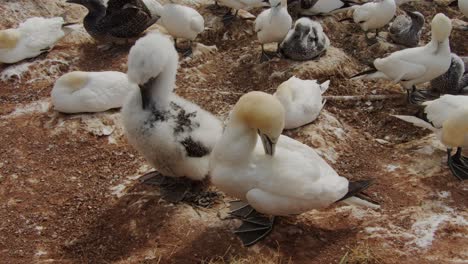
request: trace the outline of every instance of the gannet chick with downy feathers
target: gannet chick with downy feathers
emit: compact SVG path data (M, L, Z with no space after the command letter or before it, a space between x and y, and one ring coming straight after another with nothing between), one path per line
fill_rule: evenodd
M378 206L357 197L361 191L370 185L370 181L350 182L336 173L312 148L286 136L282 136L285 115L283 106L274 96L261 92L251 92L242 96L235 106L222 136L216 145L211 156L211 179L213 184L227 194L248 203L257 212L245 205L230 212L236 216L242 217L244 223L236 232L245 245L252 245L267 235L272 229L274 216L285 216L299 214L315 209L324 208L340 200L353 204L374 207ZM264 217L257 213L272 215L272 218Z
M248 11L254 8L264 7L268 6L268 1L266 0L218 0L219 4L223 6L229 7L229 11L225 14L223 18L223 22L228 23L232 21L237 15L239 10L243 10ZM234 14L232 14L233 9L234 10Z
M309 15L313 16L318 15L326 15L331 13L336 10L342 9L343 8L347 8L352 6L358 4L357 2L350 0L300 0L301 5L301 9L300 14L303 15Z
M208 173L209 163L209 156L215 144L222 132L222 124L216 117L192 103L180 97L173 93L178 65L178 55L170 39L158 33L152 33L138 40L130 51L128 61L128 77L130 81L138 84L139 89L131 95L122 108L122 118L126 134L129 141L145 158L152 166L165 176L172 177L186 177L193 180L203 180Z
M143 0L109 0L106 5L99 0L67 0L67 3L73 3L81 5L88 9L88 13L85 17L83 22L86 30L93 38L100 42L115 44L124 44L139 37L145 30L156 22L159 18L155 13L150 10ZM157 0L149 0L145 2L156 1Z
M409 47L414 47L418 46L422 31L425 21L424 16L420 12L416 12L406 11L407 16L403 15L397 16L395 20L391 24L389 28L389 35L393 42L397 44L403 45Z
M443 14L439 13L433 19L431 24L432 38L428 44L422 47L409 48L395 52L384 58L375 59L374 64L375 68L358 74L352 77L352 79L383 79L390 80L396 83L401 83L404 88L407 89L409 102L415 104L421 103L425 98L416 97L412 92L416 91L416 85L430 81L445 73L449 69L451 60L450 52L449 39L452 27L450 19Z
M293 76L288 80L282 83L277 89L274 95L281 103L285 110L285 129L291 129L303 126L315 121L326 102L326 101L322 99L322 95L329 87L330 80L320 84L315 80L302 80Z
M447 146L448 164L452 174L460 180L464 180L468 179L468 158L462 156L462 148L468 147L468 96L456 95L445 95L433 101L428 101L423 103L426 121L413 116L394 116L420 127L428 129L434 132L442 143ZM451 155L453 148L457 148L456 154Z
M28 19L22 23L16 28L12 29L0 30L0 63L15 63L24 59L37 57L39 55L52 49L56 42L72 31L71 27L75 23L65 23L62 17L49 18L34 17Z
M293 60L303 61L315 59L323 55L330 46L330 42L323 30L321 24L308 18L300 18L295 24L293 29L290 30L283 41L280 45L280 51L284 56Z
M440 94L454 94L452 95L462 94L468 92L468 91L464 89L468 86L468 74L467 69L464 62L460 57L453 53L451 55L451 63L449 68L447 72L431 81L431 91Z
M200 33L204 31L204 19L195 9L185 6L177 4L170 3L163 6L157 2L156 13L161 17L160 21L161 23L167 31L174 39L176 49L184 54L184 56L188 56L193 52L191 47L192 42ZM177 39L185 39L189 40L190 44L188 49L181 49L177 47Z
M269 0L271 8L263 11L255 20L255 25L254 29L257 34L258 41L261 43L262 53L261 60L264 61L270 60L270 56L265 52L264 48L264 44L276 42L278 46L277 49L277 53L279 50L279 46L291 28L292 23L292 19L288 12L287 7L287 0Z
M97 112L105 111L114 108L121 108L129 94L135 91L138 87L134 84L130 84L125 73L112 71L104 72L89 72L75 71L63 75L56 81L51 93L52 104L54 105L54 109L59 112L68 113Z

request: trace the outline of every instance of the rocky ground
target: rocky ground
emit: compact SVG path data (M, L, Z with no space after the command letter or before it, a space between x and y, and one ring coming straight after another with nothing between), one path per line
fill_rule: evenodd
M444 149L430 133L392 118L390 114L413 114L417 109L406 105L401 87L385 81L349 81L347 77L362 70L373 59L399 48L381 41L375 44L366 43L362 32L353 23L338 23L335 17L320 18L333 46L321 60L302 63L279 59L264 63L259 62L260 48L253 33L253 21L240 19L224 28L219 17L206 8L206 3L184 1L200 10L205 18L207 30L198 38L193 58L181 59L177 80L177 93L223 118L244 92L258 90L272 93L280 83L293 75L305 79L331 80L327 105L317 121L301 129L285 131L285 134L313 147L342 175L352 179L374 178L376 183L369 189L369 195L381 204L381 210L368 210L339 204L326 210L309 212L296 217L281 218L272 234L265 240L250 248L244 248L231 231L240 223L226 218L228 198L221 194L212 198L213 205L208 208L186 203L173 204L163 201L159 188L141 184L137 179L151 169L142 158L127 142L123 134L118 110L95 114L68 115L57 113L50 104L49 95L56 77L73 70L95 71L112 70L126 71L126 62L129 46L101 52L83 30L73 33L62 40L51 52L15 65L0 65L0 263L468 263L467 245L468 241L468 184L457 181L448 171ZM82 17L84 10L57 0L4 0L0 5L0 28L8 28L31 16L64 16L73 22ZM431 0L402 5L404 9L421 11L429 21L436 12L443 12L452 18L463 19L458 10ZM451 39L452 50L460 55L468 56L467 33L454 30ZM342 101L333 96L366 94L389 95L390 99L377 101ZM426 27L422 43L429 40L429 26ZM150 30L165 31L156 24Z

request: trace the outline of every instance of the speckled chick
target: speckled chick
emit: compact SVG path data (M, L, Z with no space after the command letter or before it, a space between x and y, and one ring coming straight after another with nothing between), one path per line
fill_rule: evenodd
M406 12L407 16L403 15L399 15L391 24L389 28L389 35L393 42L397 44L403 45L409 47L414 47L418 46L422 31L425 21L424 16L419 12L411 12Z
M447 72L431 81L431 90L443 94L454 94L454 95L462 93L464 88L468 86L468 74L463 59L456 55L457 54L451 53L451 62L450 67Z

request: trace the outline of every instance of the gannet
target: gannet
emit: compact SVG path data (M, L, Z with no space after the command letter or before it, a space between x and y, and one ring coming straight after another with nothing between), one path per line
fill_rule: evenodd
M122 119L128 141L142 154L149 163L163 175L171 177L186 177L193 180L203 180L208 173L209 163L209 155L222 131L222 123L216 117L192 103L180 97L173 93L178 65L178 55L170 39L158 33L151 33L137 41L130 51L128 61L128 77L131 82L135 83L140 87L129 98L122 108Z
M329 14L334 11L344 8L350 7L357 4L357 2L350 0L301 0L301 9L300 14L303 15L313 15L311 16Z
M259 213L250 211L244 214L244 207L234 210L233 214L243 217L244 223L236 232L245 245L252 245L264 237L271 231L274 218L259 217L258 213L275 216L283 216L299 214L314 209L324 208L338 201L343 200L349 203L377 208L378 206L367 201L356 197L361 191L369 186L370 181L349 182L346 178L339 176L312 148L286 136L281 135L283 130L285 113L282 105L274 96L261 92L249 92L241 97L235 106L223 134L213 150L210 163L211 171L210 175L212 183L221 190L229 195L246 202Z
M443 144L447 146L448 165L453 175L460 180L464 180L468 179L468 158L462 156L462 148L468 147L468 96L458 95L445 95L433 101L428 101L423 103L426 121L413 116L402 116L396 115L395 117L414 124L414 125L431 130L435 133ZM456 154L452 156L452 148L457 148Z
M330 45L330 41L324 32L321 24L308 18L300 18L295 23L294 28L290 30L280 45L280 52L286 57L295 60L303 61L317 58L325 53Z
M384 58L379 58L374 61L374 69L353 76L352 79L384 79L391 80L396 83L401 83L403 87L407 89L408 95L408 101L412 103L418 103L423 99L412 96L410 89L414 92L417 84L421 84L432 80L443 74L449 69L451 60L450 52L449 39L452 27L450 19L440 12L433 19L431 24L432 38L428 44L422 47L409 48L395 52Z
M56 42L72 31L71 27L75 23L65 23L62 17L47 18L37 17L27 19L16 28L0 30L0 63L15 63L24 59L33 58L52 49Z
M73 3L81 5L88 9L88 13L85 17L83 22L86 30L93 38L101 42L107 43L107 42L120 44L125 43L140 36L140 34L157 21L160 18L150 11L148 7L143 0L109 0L106 5L99 0L67 0L66 3Z
M322 94L328 89L330 80L320 84L315 80L302 80L293 76L288 80L282 83L277 89L274 95L281 103L285 110L285 129L291 129L303 126L312 122L317 118L326 102L326 101L322 99Z
M124 103L128 95L137 89L137 85L130 84L125 73L112 71L102 72L89 72L75 71L63 75L56 81L51 93L52 104L54 105L54 109L60 112L69 113L94 112L99 112L121 107Z
M278 46L277 53L279 50L279 46L287 34L291 27L292 23L292 19L288 12L287 7L287 0L269 0L271 8L263 11L256 19L254 29L257 34L258 41L261 43L262 51L262 61L271 59L270 58L264 49L264 44L276 42Z
M396 7L395 0L375 0L374 2L366 3L362 5L353 6L354 11L353 14L353 19L355 23L359 24L362 30L366 32L370 30L376 30L376 37L377 37L379 29L385 26L392 20L395 15L396 11Z
M268 6L268 1L266 0L218 0L219 4L223 6L229 7L229 11L224 15L223 20L223 21L227 22L231 20L237 16L239 10L241 9L247 11L251 10L251 9L260 7L264 7ZM236 10L234 14L232 14L232 10Z
M403 15L397 16L395 20L391 24L389 28L389 35L392 40L397 44L403 45L409 47L414 47L418 46L422 31L425 21L424 16L419 12L413 12L409 11L406 12L407 16Z
M460 57L453 53L451 55L451 63L449 68L447 72L431 81L431 90L440 94L461 94L467 91L463 91L466 86L468 86L468 74L464 61Z

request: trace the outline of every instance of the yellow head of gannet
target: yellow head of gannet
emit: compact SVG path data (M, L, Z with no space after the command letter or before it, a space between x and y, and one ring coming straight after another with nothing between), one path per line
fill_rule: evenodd
M84 87L87 83L89 79L89 78L86 72L78 71L74 71L69 73L68 73L59 78L58 81L62 85L68 88L72 91L76 91L79 90Z
M13 29L9 29L5 30L1 30L0 33L0 49L10 49L15 48L20 38L21 34L17 30Z
M438 42L442 42L448 39L451 33L452 28L452 24L450 19L442 13L437 13L439 14L435 15L431 23L431 27L432 35L433 39L437 40Z

